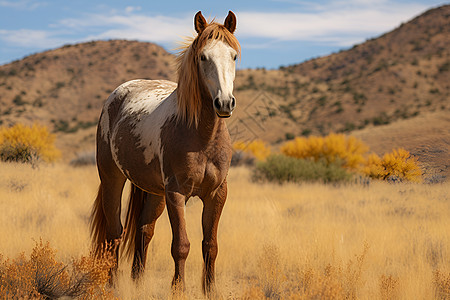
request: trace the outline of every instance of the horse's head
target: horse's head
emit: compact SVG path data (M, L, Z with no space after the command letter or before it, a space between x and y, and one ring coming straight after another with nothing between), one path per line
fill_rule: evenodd
M215 23L208 24L200 11L195 16L194 21L195 29L198 34L199 41L205 41L199 45L200 48L197 54L198 67L202 81L206 86L210 94L212 101L212 105L217 115L222 118L226 118L230 117L236 105L236 101L233 92L233 84L235 77L235 62L239 54L239 44L233 34L236 27L236 17L231 10L225 20L224 25L220 25Z

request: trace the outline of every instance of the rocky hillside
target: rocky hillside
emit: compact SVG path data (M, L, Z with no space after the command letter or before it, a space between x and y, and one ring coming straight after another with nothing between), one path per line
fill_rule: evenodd
M277 138L293 134L320 134L332 131L341 131L346 132L367 127L388 124L400 119L411 118L423 113L437 111L449 111L450 105L450 5L433 9L392 31L380 37L355 46L349 50L272 71L256 70L245 70L238 75L237 89L245 96L240 98L249 98L262 92L276 104L270 106L270 115L275 122L266 127L276 127L281 131Z
M235 94L238 101L235 113L228 122L233 139L245 140L261 138L275 145L297 135L324 134L331 132L379 132L378 127L387 128L397 122L408 119L411 130L419 116L431 122L443 122L450 125L450 121L445 117L450 112L450 4L428 11L390 32L344 51L275 70L238 70L235 85ZM68 45L61 48L36 54L0 67L0 125L9 125L18 122L30 123L37 121L50 127L58 136L58 145L66 153L65 157L69 158L82 151L93 151L95 127L103 103L111 91L121 83L135 78L164 79L175 80L175 57L157 45L133 41L111 40ZM443 148L449 156L450 133L443 131L437 140L444 141ZM381 140L372 136L367 143ZM443 118L428 118L437 114Z
M48 126L59 135L59 147L70 152L93 147L93 134L103 103L116 86L125 81L138 78L147 78L152 79L161 78L174 80L174 57L159 46L149 43L121 40L97 41L74 45L68 45L61 48L31 55L23 59L0 67L0 124L9 125L17 122L30 123L37 121Z

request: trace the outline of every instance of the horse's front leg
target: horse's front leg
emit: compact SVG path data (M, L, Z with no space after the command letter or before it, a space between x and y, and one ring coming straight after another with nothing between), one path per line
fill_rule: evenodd
M209 197L202 199L204 206L202 216L202 223L203 235L202 248L204 264L203 280L202 282L203 292L207 295L214 292L215 288L215 261L217 256L218 250L217 233L219 220L227 195L227 182L225 180L214 194Z
M173 288L184 290L184 278L185 262L189 253L190 245L186 231L185 212L185 203L186 197L178 192L171 192L166 190L166 202L173 235L171 248L171 252L175 265L175 272L172 284Z

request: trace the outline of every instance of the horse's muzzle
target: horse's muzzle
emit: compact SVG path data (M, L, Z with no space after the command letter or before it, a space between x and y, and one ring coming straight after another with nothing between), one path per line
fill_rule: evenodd
M234 97L230 97L232 98L226 100L222 100L218 98L215 99L213 105L214 103L214 108L216 113L219 118L227 118L231 117L233 111L236 105L236 101Z

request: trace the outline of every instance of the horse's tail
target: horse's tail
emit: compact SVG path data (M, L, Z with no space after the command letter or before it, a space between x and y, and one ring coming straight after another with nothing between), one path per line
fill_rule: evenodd
M92 241L94 248L94 252L96 255L100 255L105 247L106 235L106 217L103 208L102 185L100 184L98 191L97 196L94 202L90 219L90 226Z
M124 251L126 256L130 257L134 254L135 248L135 238L139 225L139 218L144 204L144 200L148 197L148 193L144 191L135 185L131 183L131 187L130 191L128 208L125 223L125 233L123 241L124 243Z

